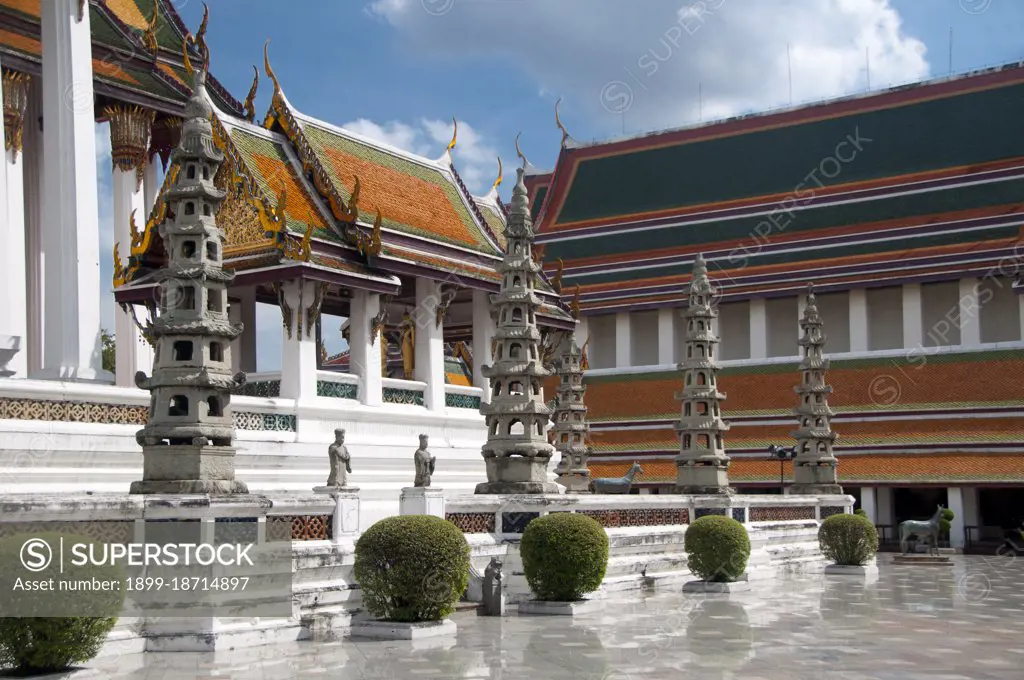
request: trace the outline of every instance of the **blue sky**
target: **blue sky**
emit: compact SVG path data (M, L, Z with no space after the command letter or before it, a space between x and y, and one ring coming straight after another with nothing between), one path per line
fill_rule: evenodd
M212 0L208 36L214 73L240 100L250 88L253 64L261 68L257 115L265 113L272 88L262 69L262 46L269 37L272 63L290 102L303 112L429 156L440 156L449 138L452 115L461 122L455 161L473 192L485 193L495 175L497 153L511 167L515 158L512 139L522 129L522 148L534 165L550 169L557 158L560 136L554 121L554 102L561 97L561 118L574 139L586 141L692 124L699 121L865 91L869 64L872 89L946 75L949 70L949 36L953 28L953 72L1024 59L1024 1L1007 0L331 0ZM260 369L273 371L279 365L280 325L275 308L260 313ZM200 0L177 0L180 13L194 31L203 12ZM331 352L341 348L331 319L325 326ZM112 329L112 304L104 307L104 324ZM104 281L109 281L109 262L105 262ZM113 244L100 243L106 254Z

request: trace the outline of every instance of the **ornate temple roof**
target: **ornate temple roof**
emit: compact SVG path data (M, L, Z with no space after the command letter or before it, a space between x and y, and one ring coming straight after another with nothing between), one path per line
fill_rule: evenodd
M179 15L172 0L88 0L93 41L93 65L96 93L114 100L139 104L168 115L180 116L190 93L189 78L183 62L182 45L189 32ZM0 0L0 49L5 67L36 74L41 71L40 0ZM211 75L207 83L210 97L222 111L242 116L243 106ZM198 53L191 47L190 58L198 58Z
M694 254L701 251L724 284L723 298L797 294L807 280L814 279L822 292L873 281L893 283L957 277L989 269L1013 248L1024 214L1024 139L1015 130L1024 110L1024 65L1012 64L999 68L806 106L590 145L569 144L561 150L553 176L535 176L536 187L547 187L541 203L534 202L540 242L546 245L549 270L558 256L564 258L566 283L582 285L581 307L594 313L680 304Z

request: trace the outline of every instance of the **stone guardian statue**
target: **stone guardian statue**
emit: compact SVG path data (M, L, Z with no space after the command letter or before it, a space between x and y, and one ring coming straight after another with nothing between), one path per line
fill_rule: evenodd
M350 454L344 444L346 429L335 429L335 442L331 444L328 451L330 462L330 474L326 484L327 487L347 487L347 474L352 472L350 464Z
M424 434L419 434L419 449L414 453L415 475L414 487L429 487L431 483L431 475L434 473L436 458L428 452L428 435Z

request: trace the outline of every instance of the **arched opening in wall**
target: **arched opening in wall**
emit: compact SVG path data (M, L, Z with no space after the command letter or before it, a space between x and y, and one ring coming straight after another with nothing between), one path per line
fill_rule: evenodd
M204 165L203 168L203 177L204 181L209 179L209 167Z
M569 436L568 433L562 433L560 437L560 442L564 444L568 443Z
M180 308L184 310L194 310L196 307L196 291L194 286L186 285L181 290L181 299ZM172 309L174 306L174 299L175 297L172 290L170 297L169 305Z
M522 396L524 393L523 383L519 381L514 381L509 383L509 396Z
M212 262L217 262L217 245L212 241L208 241L206 245L207 259Z
M212 396L207 399L208 411L208 415L212 417L223 417L223 412L219 397Z
M223 344L215 341L210 343L210 360L216 362L223 362L224 360Z
M821 418L817 418L815 422L815 426L818 427L823 427L823 421Z
M204 203L203 206L203 212L204 216L211 216L211 213L212 214L210 205L208 203Z
M703 345L700 345L697 347L699 355L699 358L705 358L705 349Z
M503 344L499 342L496 345L496 350L494 358L496 360L502 359L503 349Z
M511 344L509 348L509 359L521 359L522 347L520 343L516 342Z
M697 434L697 449L709 449L709 436L706 434Z
M184 215L195 215L195 205L193 201L189 201L185 203Z
M521 248L520 243L516 242L513 245L513 254L518 255L521 253Z
M209 290L207 295L207 311L218 312L222 311L221 301L223 296L223 291Z
M513 279L512 283L512 287L517 287L515 288L521 287L522 283L522 279L518 276L514 276Z
M529 350L530 358L536 360L537 358L537 350L536 346L532 345L531 345Z
M543 434L543 426L541 422L537 421L535 424L535 428L537 436L542 436Z
M809 418L804 418L802 421L802 427L806 428L810 426L810 422Z
M491 430L490 432L491 436L497 436L498 432L499 424L497 420L493 421L493 422L491 426Z
M501 395L501 380L496 380L493 385L492 390L492 396L497 397Z
M688 373L686 377L686 385L692 385L693 380L693 376L692 373Z
M531 382L532 390L533 395L541 397L543 396L542 389L538 381L535 380Z
M194 259L196 252L196 243L192 240L184 240L181 245L181 256L185 259L189 260Z
M512 323L521 323L523 319L523 313L521 308L515 307L512 311Z
M696 406L697 410L697 414L701 416L706 416L708 413L708 404L705 402L697 402Z
M192 360L194 346L192 341L185 340L174 341L172 348L172 356L174 361L188 361Z
M562 412L559 418L561 422L567 422L568 420L568 416L569 416L568 412Z
M698 372L696 380L698 386L704 386L707 384L707 380L706 375L702 372Z
M826 453L826 446L825 442L818 441L816 447L817 445L817 453L822 454Z
M704 321L697 321L698 331L704 331L705 329L705 325Z
M189 164L187 168L187 179L196 179L196 166L193 164Z
M525 427L521 420L515 419L510 422L508 426L508 435L513 436L521 436L525 434Z
M582 420L582 414L578 412L576 412L572 415L574 415L573 420L577 422L583 421Z
M189 402L187 397L183 395L175 395L170 398L168 404L168 416L180 417L187 416L189 412Z
M716 434L715 436L716 446L718 448L722 448L722 440L721 435Z
M687 358L692 358L693 356L693 347L688 345L687 350Z
M688 417L691 416L691 403L687 402L685 403L684 404L684 417Z
M691 434L683 434L683 448L688 449L691 447Z

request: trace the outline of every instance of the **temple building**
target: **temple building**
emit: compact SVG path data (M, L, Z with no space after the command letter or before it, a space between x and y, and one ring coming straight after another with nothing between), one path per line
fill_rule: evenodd
M546 247L546 271L553 274L561 257L565 286L581 285L579 344L588 343L587 395L594 448L589 464L594 477L620 477L636 459L645 470L634 485L643 493L667 493L675 486L679 440L672 428L685 336L681 315L696 254L703 253L710 276L722 289L718 302L719 389L730 397L721 407L731 427L726 443L730 484L740 492L779 492L779 462L766 454L768 445L792 446L793 377L799 374L800 326L806 285L814 281L819 314L828 331L829 380L839 484L854 495L890 541L897 521L928 516L940 502L956 512L951 539L953 545L993 538L1024 521L1024 402L1017 377L1024 368L1024 302L1015 286L1024 200L1024 141L1016 123L1024 112L1024 64L1012 65L784 110L591 144L565 139L553 171L534 170L527 179L540 244Z

